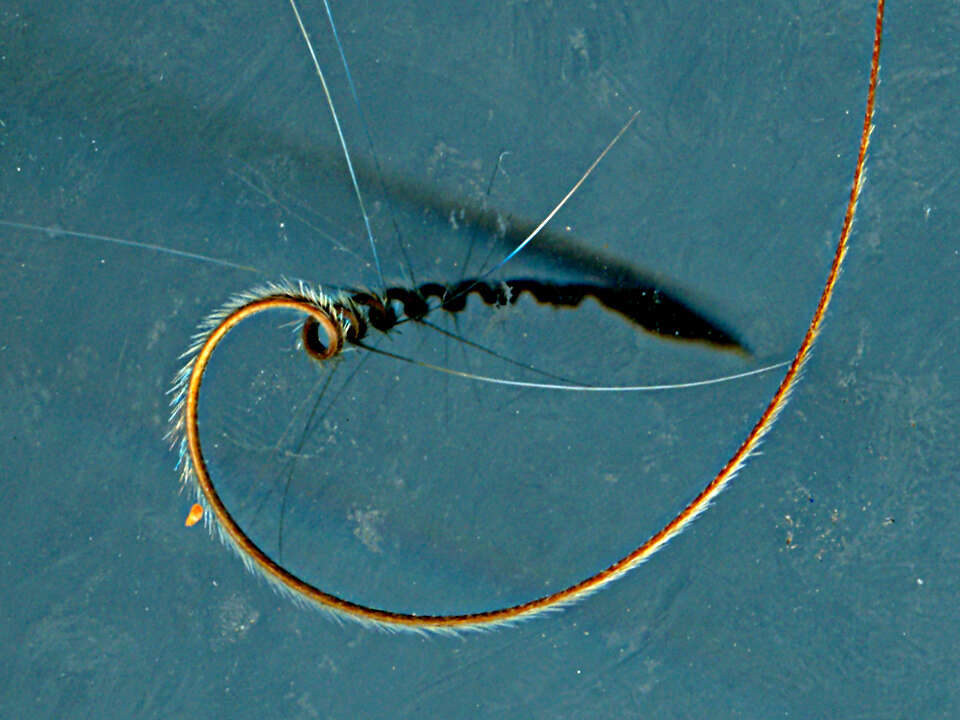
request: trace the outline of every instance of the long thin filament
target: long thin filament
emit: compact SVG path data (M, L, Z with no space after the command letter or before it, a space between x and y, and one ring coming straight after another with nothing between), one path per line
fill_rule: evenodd
M514 623L575 602L600 589L646 561L692 523L723 490L757 448L785 406L818 337L841 270L863 182L866 156L872 130L885 0L877 0L874 39L864 119L853 180L835 253L821 296L805 334L784 377L762 415L729 460L701 492L666 525L625 557L571 586L518 605L476 613L445 615L423 615L399 613L355 603L323 591L291 573L264 553L236 523L219 496L210 477L200 444L198 410L201 383L213 351L234 326L255 314L279 307L303 312L326 331L331 355L340 348L350 326L334 300L310 288L276 285L237 298L207 320L196 337L196 345L185 354L191 358L175 380L172 392L174 405L172 436L182 438L183 481L195 487L205 521L212 524L225 543L237 552L249 568L298 601L332 612L336 616L385 629L453 633Z

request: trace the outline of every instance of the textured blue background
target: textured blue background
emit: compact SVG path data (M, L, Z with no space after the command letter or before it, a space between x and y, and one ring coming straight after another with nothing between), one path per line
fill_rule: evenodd
M836 717L957 717L957 648L958 322L956 3L892 3L888 9L874 142L847 270L805 380L763 450L705 517L645 567L577 607L512 629L458 639L392 636L336 624L279 598L201 531L181 526L187 507L164 442L167 385L195 324L232 293L283 276L335 284L376 283L322 95L286 3L92 3L65 11L57 4L7 2L0 14L0 220L42 226L46 232L0 227L2 334L0 529L0 714L6 717ZM471 230L421 201L431 193L452 204L481 201L499 152L509 150L487 203L535 220L546 213L635 109L642 117L556 222L577 236L671 280L741 332L764 361L790 357L811 314L840 225L862 119L873 17L872 3L600 3L590 9L533 3L334 7L388 190L363 183L391 279L411 272L392 239L391 206L418 280L458 278ZM483 609L562 587L620 556L660 526L722 465L764 405L777 380L771 377L692 392L587 399L489 389L376 358L364 363L317 427L301 432L320 377L269 322L232 338L203 401L221 476L266 538L276 533L279 489L291 477L284 556L325 587L386 607L424 612ZM568 375L618 383L693 379L748 367L743 361L625 331L593 308L566 315L526 304L505 313L472 304L457 329L495 349ZM371 157L319 4L303 6L357 156ZM407 328L390 348L458 367L505 373L439 335ZM254 266L255 273L62 234L60 229L157 244Z

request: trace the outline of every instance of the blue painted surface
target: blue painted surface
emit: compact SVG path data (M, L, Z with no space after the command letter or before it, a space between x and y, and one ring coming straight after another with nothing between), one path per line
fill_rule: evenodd
M0 714L10 717L664 717L955 717L958 711L956 538L958 325L953 38L958 13L940 3L889 7L873 149L847 270L806 379L759 457L694 528L638 572L574 609L511 629L459 640L388 636L332 623L275 596L202 531L181 527L190 500L176 493L175 455L164 446L167 386L195 323L234 292L283 276L336 285L375 284L365 238L318 85L287 5L92 4L65 12L58 4L14 3L3 10L0 81L0 220L49 227L46 233L0 227L4 320L0 437L2 448ZM333 7L389 189L365 184L387 275L399 280L412 273L393 238L392 206L418 280L458 278L472 230L417 200L480 203L535 220L546 214L635 109L644 115L556 221L573 234L668 278L733 324L763 359L783 360L797 345L827 269L855 158L872 30L870 3L722 4L603 4L588 10L550 5ZM267 322L237 333L213 368L204 403L216 467L233 502L269 546L278 531L280 490L289 482L283 558L323 586L376 605L425 612L483 609L562 587L626 552L665 522L722 465L758 414L777 381L769 378L688 393L591 399L493 390L374 358L363 363L316 428L302 432L323 375L293 352L289 331ZM526 304L505 312L472 305L451 328L498 351L565 374L613 383L688 379L744 369L743 360L661 342L623 328L594 308L567 314ZM356 155L371 158L319 4L303 6ZM504 367L432 333L409 327L384 347L455 367L505 373ZM254 266L250 272L59 234L57 228L157 244ZM501 151L510 153L487 198L486 186ZM337 383L361 364L354 353L337 368ZM491 239L478 232L471 269Z

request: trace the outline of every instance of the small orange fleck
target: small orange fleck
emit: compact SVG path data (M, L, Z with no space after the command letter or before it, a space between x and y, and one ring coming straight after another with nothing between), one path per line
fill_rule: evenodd
M186 518L185 525L186 527L190 527L194 525L202 518L204 510L200 504L194 504L191 508Z

